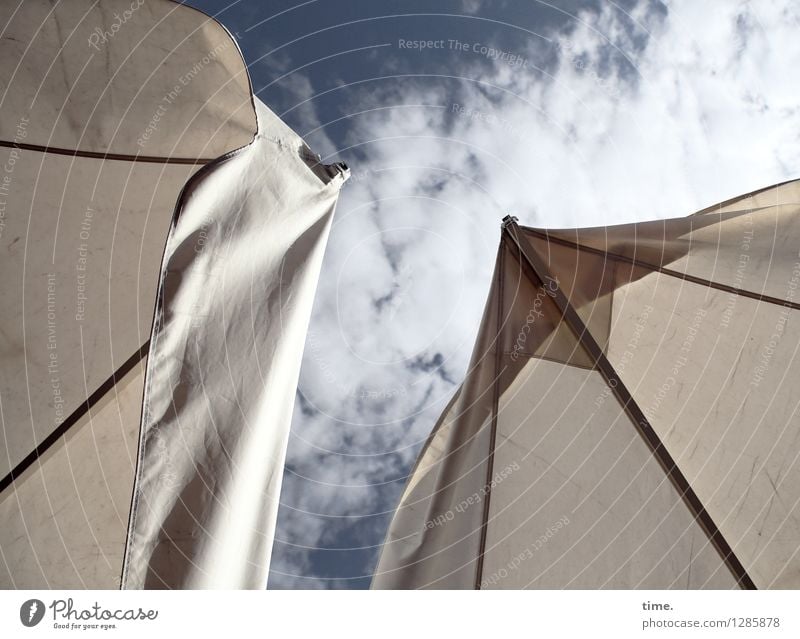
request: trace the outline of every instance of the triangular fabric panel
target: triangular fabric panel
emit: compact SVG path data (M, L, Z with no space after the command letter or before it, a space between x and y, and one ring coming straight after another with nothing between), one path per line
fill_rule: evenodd
M551 361L531 359L500 398L495 466L505 470L506 478L492 490L485 561L481 581L481 588L650 588L735 588L737 583L643 440L598 371L567 367Z

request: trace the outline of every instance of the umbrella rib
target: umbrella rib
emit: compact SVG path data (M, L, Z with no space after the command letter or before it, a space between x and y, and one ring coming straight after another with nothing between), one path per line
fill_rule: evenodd
M501 245L497 261L498 279L497 324L496 328L494 374L491 427L486 477L484 489L485 494L482 517L482 523L480 532L479 551L476 566L475 589L480 591L482 579L490 512L490 504L496 442L499 402L500 380L503 351L501 340L501 329L503 322L504 300L504 265L505 251Z
M585 348L640 434L647 444L705 532L742 589L757 589L755 584L684 475L681 471L601 348L580 317L557 282L551 276L545 263L521 233L515 219L508 217L503 230L503 238L540 281L544 282L547 278L556 283L553 292L553 297L565 321Z

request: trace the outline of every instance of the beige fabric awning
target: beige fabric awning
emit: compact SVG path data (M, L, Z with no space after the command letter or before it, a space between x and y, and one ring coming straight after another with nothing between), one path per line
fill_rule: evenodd
M151 425L171 433L175 455L183 455L182 420L166 424L152 415L159 402L177 407L186 398L168 384L153 391L153 379L170 384L173 376L199 383L179 361L181 339L189 339L203 354L191 363L215 364L196 390L218 393L209 398L227 407L231 397L222 386L238 368L219 359L221 348L249 352L263 368L247 378L247 401L239 404L241 421L225 417L230 432L259 431L258 457L246 461L259 469L248 483L249 519L235 520L226 534L242 551L228 560L232 575L211 574L201 584L176 564L153 582L127 580L130 587L212 585L259 587L265 585L285 444L294 396L292 377L302 355L302 331L314 292L319 259L343 170L323 166L287 126L253 98L247 69L235 41L219 23L197 10L166 0L78 0L56 3L30 0L1 6L0 67L0 243L3 274L0 343L0 479L0 588L118 588L127 538L137 452L141 448L136 523L148 525L130 546L137 553L127 572L147 575L153 553L143 548L151 538L221 529L228 503L210 486L215 503L193 513L197 532L170 528L192 466L219 461L219 486L230 487L228 470L240 467L232 449L224 459L217 457L212 444L183 458L187 472L152 487ZM213 328L230 339L186 333L163 312L181 313L188 298L259 314L213 316ZM195 273L200 262L205 270L222 272L221 289L211 293L211 281L183 280L171 274L184 265ZM192 413L192 429L208 427L207 437L227 447L233 439ZM159 348L148 358L156 297L161 314L155 328ZM149 400L143 446L138 445L142 395ZM187 255L175 243L182 233L203 250ZM207 568L198 543L191 569ZM270 363L264 354L278 350L284 359ZM276 380L269 372L279 364L286 373ZM149 512L150 501L159 500L159 512ZM214 309L191 323L198 328ZM248 270L236 265L248 253ZM266 401L275 412L260 414ZM292 319L291 331L280 322Z
M548 230L519 227L512 219L506 222L486 311L465 382L435 428L416 465L391 524L373 582L374 588L800 588L800 399L795 390L800 367L800 180L737 198L684 218L591 229Z
M261 133L278 119L258 102L259 134L252 144L219 163L185 191L166 248L147 373L138 466L123 588L266 588L287 443L304 344L320 267L338 193L348 173L337 166L318 172L308 166L302 140L294 134L276 140Z

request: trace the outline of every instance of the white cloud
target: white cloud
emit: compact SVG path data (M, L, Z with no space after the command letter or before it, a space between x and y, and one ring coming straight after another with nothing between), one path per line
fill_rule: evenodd
M462 0L462 5L464 13L471 14L475 14L479 12L484 3L483 0Z

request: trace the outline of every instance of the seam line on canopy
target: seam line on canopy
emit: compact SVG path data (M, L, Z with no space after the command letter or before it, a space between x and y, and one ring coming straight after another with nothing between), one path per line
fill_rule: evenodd
M612 252L584 245L561 238L550 236L547 232L527 227L521 227L530 233L544 240L579 250L607 257L613 260L623 262L666 275L708 287L764 302L790 308L794 310L800 310L800 303L780 299L770 296L712 281L685 273L639 260Z
M730 571L742 589L757 589L755 584L678 466L608 359L577 313L560 286L556 286L553 298L567 323L596 364L617 399L683 499ZM528 266L536 277L542 281L549 274L545 264L537 254L526 238L519 233L519 227L513 219L504 227L503 238Z
M39 459L55 444L115 386L118 382L134 368L149 351L149 339L88 397L21 461L0 481L0 494L8 487Z
M0 147L13 148L37 152L96 159L148 163L189 165L206 164L215 158L197 158L175 157L151 156L77 150L48 146L0 140Z

